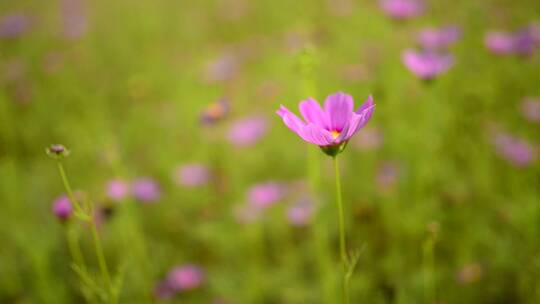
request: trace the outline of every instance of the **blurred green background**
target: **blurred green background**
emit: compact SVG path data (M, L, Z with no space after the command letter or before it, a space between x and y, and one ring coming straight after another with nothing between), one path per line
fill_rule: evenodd
M63 225L51 211L53 201L65 192L54 161L47 157L43 149L52 143L64 143L73 153L63 162L73 188L84 191L96 205L114 211L98 226L109 268L122 279L120 303L339 303L338 231L331 160L288 130L275 113L281 103L296 111L296 103L312 94L320 101L335 91L351 93L358 105L371 93L378 108L369 124L348 146L341 159L349 247L363 250L351 284L352 303L540 303L540 169L534 157L540 140L539 125L524 118L521 108L524 97L540 95L540 56L494 56L484 45L484 34L491 29L516 30L540 18L540 1L477 0L427 1L424 15L398 22L383 14L376 1L318 0L209 0L187 1L157 0L68 0L58 1L4 0L0 2L0 19L15 14L25 15L21 33L0 39L0 303L85 303L79 279L72 269ZM415 35L421 27L459 25L464 35L451 49L456 65L429 84L417 79L401 62L401 51L415 46ZM158 202L141 203L129 198L118 204L107 198L106 183L113 179L134 180L143 176L155 179L162 191ZM254 220L243 222L238 215L252 185L273 180L288 188L286 196ZM206 273L201 287L160 300L154 288L175 265L196 264ZM255 115L267 121L266 133L254 144L240 147L230 142L227 135L234 121ZM205 164L213 173L212 181L200 187L178 186L173 177L176 167L193 162ZM531 160L517 166L493 141L502 132L527 141ZM308 192L316 207L309 224L292 225L286 215L289 206ZM201 115L208 106L225 97L231 107L223 119L210 125L201 123ZM76 225L90 270L99 275L90 235L85 225Z

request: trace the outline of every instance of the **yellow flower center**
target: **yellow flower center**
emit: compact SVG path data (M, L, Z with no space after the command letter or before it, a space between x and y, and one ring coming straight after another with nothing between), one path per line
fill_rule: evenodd
M338 138L341 132L334 130L330 132L332 133L331 134L333 138L334 139Z

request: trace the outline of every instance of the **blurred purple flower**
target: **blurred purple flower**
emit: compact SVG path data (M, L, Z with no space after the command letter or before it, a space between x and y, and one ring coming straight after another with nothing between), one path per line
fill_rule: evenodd
M498 154L503 157L512 164L517 167L525 167L531 164L535 160L536 156L535 150L530 144L525 141L521 139L516 138L508 134L504 133L498 133L494 138L494 144Z
M202 123L208 125L213 124L221 120L228 114L230 107L230 103L227 98L222 98L217 101L212 103L205 108L203 110L200 117Z
M129 192L129 185L126 181L118 179L113 179L115 180L111 180L107 183L106 188L107 197L114 201L118 202L123 200L128 196Z
M72 39L76 39L82 37L86 33L88 24L87 23L87 18L86 5L85 0L62 0L61 4L61 8L63 21L63 30L65 37Z
M540 123L540 99L531 97L526 97L523 101L521 105L521 110L522 114L528 121L536 123Z
M532 55L536 50L537 44L533 36L533 34L528 28L519 31L514 35L513 40L513 52L516 54L526 56Z
M188 264L188 265L179 266L172 269L169 273L166 280L168 285L173 291L178 292L186 291L196 289L202 285L204 281L204 273L201 268L195 265Z
M26 32L30 26L30 18L26 15L22 13L14 13L3 16L0 20L0 38L15 38L20 36Z
M263 182L265 183L260 183L253 186L248 190L248 203L252 206L262 210L268 208L285 197L286 191L285 187L281 183L275 182Z
M160 197L160 188L158 184L155 180L148 178L141 178L136 180L132 184L132 193L134 197L140 201L145 202L150 202L157 201Z
M376 183L379 189L384 192L391 191L397 181L399 176L399 169L397 165L393 162L384 162L378 169L376 176Z
M538 45L540 44L540 23L538 23L534 22L536 23L531 23L528 27L528 29L532 37L534 42Z
M175 295L175 291L170 287L166 279L158 282L154 288L154 294L155 298L162 300L170 299L171 298Z
M498 31L491 31L486 34L484 42L486 46L492 53L500 55L504 55L512 53L514 49L514 36L510 33Z
M230 128L228 134L228 138L229 142L238 147L245 147L254 145L256 143L267 133L268 125L267 119L263 117L249 117L235 122Z
M354 146L361 150L369 151L378 149L382 144L383 140L383 136L381 131L377 128L365 128L353 141Z
M68 220L71 216L73 212L73 209L71 203L69 199L66 195L62 195L54 200L52 209L54 214L62 221Z
M309 224L313 216L314 212L314 205L312 200L307 197L303 197L287 209L287 217L290 223L294 226L299 226L297 227L305 226Z
M209 168L205 165L200 163L191 163L180 166L175 172L174 175L174 179L177 185L189 187L196 187L204 185L208 183L211 177L211 173Z
M286 126L307 142L320 146L324 152L330 155L334 155L342 151L344 144L370 120L374 110L373 98L369 96L362 106L353 112L354 102L352 96L344 93L338 92L327 97L324 104L324 109L312 98L302 101L299 106L300 111L305 121L303 121L281 104L277 114L281 116Z
M224 54L219 57L211 61L206 65L205 72L205 77L206 81L210 83L214 83L225 82L232 79L237 75L239 68L240 64L238 58L230 54Z
M418 42L423 49L428 50L445 50L457 41L461 36L461 31L458 27L452 26L448 26L441 28L426 28L419 32L418 37Z
M403 20L412 18L421 15L424 11L425 7L423 2L419 0L380 0L379 4L381 8L388 16L397 20Z
M420 78L426 80L430 80L447 71L453 64L453 56L450 54L441 54L429 51L421 51L407 50L403 52L402 59L403 63L410 71Z

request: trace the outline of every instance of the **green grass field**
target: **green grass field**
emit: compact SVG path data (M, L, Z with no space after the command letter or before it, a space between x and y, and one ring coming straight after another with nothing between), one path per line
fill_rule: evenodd
M350 142L340 158L348 249L359 252L358 264L350 280L350 304L540 303L540 168L536 157L540 141L540 125L533 117L534 109L523 110L524 99L540 99L540 42L530 56L493 54L484 44L485 34L490 30L516 31L540 20L540 2L531 0L427 1L424 13L409 20L394 20L384 14L376 0L209 0L187 1L157 0L66 0L58 1L0 0L0 295L0 303L199 303L220 304L343 303L338 223L332 159L288 130L276 112L281 103L298 114L298 102L311 96L321 101L338 90L353 95L357 106L371 94L377 107L370 122ZM402 64L402 51L416 47L416 34L421 28L457 25L463 34L448 51L455 57L451 69L428 82L418 78ZM112 283L108 285L97 258L91 225L73 216L61 222L52 211L54 200L66 192L55 161L46 155L45 148L59 142L72 152L62 162L72 188L81 191L99 213L97 230ZM159 197L148 203L130 194L116 201L107 194L107 183L112 180L135 181L152 178L159 186ZM194 264L204 275L199 285L164 295L158 289L173 267ZM230 141L232 127L237 121L254 116L265 123L254 142L241 146ZM250 209L250 188L269 182L279 186L281 196L262 211ZM211 175L197 186L181 185L176 168L193 163L206 165ZM222 98L228 101L228 111L215 123L201 123L201 114ZM73 258L69 240L78 242L84 261L84 272ZM306 221L294 223L289 219L295 205ZM23 15L19 25L3 21L15 14Z

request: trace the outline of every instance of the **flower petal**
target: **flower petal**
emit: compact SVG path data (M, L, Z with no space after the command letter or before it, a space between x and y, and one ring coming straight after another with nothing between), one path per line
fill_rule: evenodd
M352 114L353 108L353 99L350 95L343 93L339 92L332 95L328 96L325 101L324 108L329 120L329 129L341 132L345 126L349 123Z
M333 144L334 140L330 132L317 125L313 124L309 124L304 127L302 131L300 136L306 141L320 146L327 146Z
M281 116L286 126L294 132L301 136L302 129L305 127L305 123L293 113L285 107L281 105L279 110L276 113L280 116Z
M319 103L312 98L307 98L309 99L303 101L299 104L299 108L300 112L304 118L307 123L312 123L318 125L322 128L327 129L328 127L328 117L319 104Z
M370 119L374 111L375 105L373 104L373 100L371 96L368 99L356 112L352 114L351 120L346 134L341 139L342 142L348 140L367 123Z

